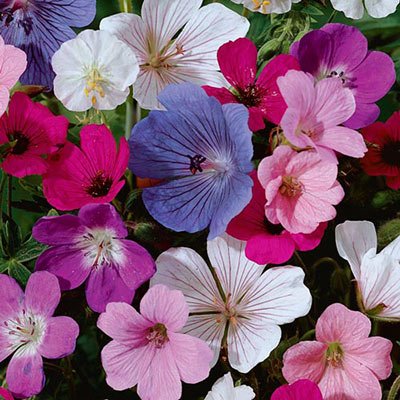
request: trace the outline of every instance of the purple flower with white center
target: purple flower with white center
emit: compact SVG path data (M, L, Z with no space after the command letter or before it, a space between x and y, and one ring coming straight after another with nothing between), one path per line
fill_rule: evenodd
M37 222L33 228L33 236L37 241L52 246L41 255L36 262L36 270L46 270L56 275L59 280L61 290L68 290L76 288L86 281L86 296L88 304L93 311L104 312L107 304L111 302L121 302L131 303L136 289L152 277L155 271L155 263L150 254L142 247L133 241L126 239L128 232L122 220L112 205L108 204L90 204L81 208L77 216L68 214L60 216L44 217Z
M12 44L26 52L28 60L28 65L27 69L20 79L23 84L30 84L46 86L50 91L53 86L54 74L51 64L51 59L56 50L58 50L61 44L75 37L75 32L69 27L85 27L93 21L96 11L96 0L0 0L0 33L6 44Z
M65 316L53 317L54 312L59 303L61 295L59 284L56 276L44 271L33 273L29 279L24 293L15 280L4 274L0 274L0 362L14 353L8 365L6 376L6 381L9 389L15 397L26 398L38 394L43 388L45 381L42 357L50 359L59 359L73 353L79 332L79 325L72 319Z
M245 106L238 104L228 104L222 105L213 97L208 97L204 90L193 84L186 83L177 85L169 85L158 97L160 102L166 107L167 111L152 111L149 116L134 127L129 141L131 152L129 167L138 177L158 179L162 181L158 186L143 189L143 198L146 208L155 219L165 226L176 231L198 232L208 227L210 240L225 232L228 223L249 203L252 193L252 180L248 175L253 168L251 161L253 153L251 133L248 127L248 112Z
M310 73L318 80L328 77L340 79L345 87L351 89L356 101L356 111L344 125L353 129L358 129L369 125L377 119L380 113L379 107L374 103L386 95L395 81L395 70L393 60L386 54L379 51L368 51L368 42L366 38L357 28L342 24L334 23L326 25L320 29L309 32L298 42L294 43L291 49L291 54L298 58L303 71Z

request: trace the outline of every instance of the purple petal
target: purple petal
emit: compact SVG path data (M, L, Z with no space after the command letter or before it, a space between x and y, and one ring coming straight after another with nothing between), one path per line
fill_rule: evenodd
M1 362L14 352L15 349L14 349L11 337L13 335L9 335L7 331L1 331L0 329L0 362Z
M359 102L356 105L356 110L352 117L344 123L345 126L352 129L359 129L363 127L367 126L375 122L379 116L380 112L379 107L375 104L366 104Z
M4 274L0 274L0 320L6 320L11 317L15 316L19 313L22 308L23 303L24 299L24 293L20 287L14 279Z
M38 351L43 357L50 359L56 359L64 357L74 352L77 338L79 334L79 325L71 318L63 316L51 317L47 322L45 335Z

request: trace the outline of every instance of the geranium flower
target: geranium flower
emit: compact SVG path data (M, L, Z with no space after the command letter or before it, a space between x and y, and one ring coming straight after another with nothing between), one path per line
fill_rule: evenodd
M367 150L362 135L356 131L339 125L349 119L355 110L355 104L354 97L350 89L344 88L340 80L326 78L321 80L314 85L314 79L309 75L300 71L290 71L283 77L279 77L277 81L279 88L288 107L280 123L286 138L294 145L300 148L308 148L315 149L322 159L337 162L335 151L352 157L361 158Z
M157 99L158 94L169 84L189 81L199 85L212 84L216 86L221 86L226 82L218 71L217 56L217 50L225 42L245 36L249 27L249 21L220 4L211 4L201 8L202 0L191 0L183 5L181 0L144 0L141 12L141 17L133 14L124 13L111 16L101 20L100 28L114 34L133 48L139 60L140 68L140 73L134 87L133 95L143 109L157 109L161 107Z
M339 254L349 262L352 271L357 283L358 298L361 303L360 306L368 315L382 319L396 320L400 320L400 270L399 266L400 258L400 236L377 254L377 237L374 225L368 221L347 221L336 226L336 242Z
M303 341L293 346L286 351L283 357L283 375L288 382L292 383L299 379L308 379L318 384L324 399L335 400L356 399L382 400L382 393L379 381L389 377L392 369L390 354L392 347L391 341L381 337L368 337L371 330L371 321L360 312L348 310L344 305L336 303L328 307L319 318L316 325L316 341Z
M41 254L36 263L36 270L46 270L56 275L60 283L61 290L68 290L76 288L86 281L86 297L89 305L95 312L104 312L107 304L114 301L123 301L131 304L136 289L145 282L151 278L155 271L155 264L149 253L142 247L133 241L127 240L128 232L122 220L114 207L108 204L91 204L82 207L77 216L68 214L51 217L43 217L33 226L32 235L36 240L51 247Z
M386 123L381 122L377 122L370 126L362 130L362 134L368 143L368 151L364 158L361 160L361 164L366 173L373 176L386 176L386 185L395 190L400 189L400 110L389 118Z
M42 357L50 359L58 359L73 353L79 332L78 324L72 319L64 316L53 317L54 312L59 303L61 295L59 286L56 276L44 271L34 273L30 276L24 293L13 278L3 274L0 275L0 295L1 299L0 306L0 362L14 353L8 365L6 379L9 390L18 398L26 398L38 394L43 388L45 380Z
M22 74L26 70L27 62L26 54L21 50L10 45L5 45L2 37L0 35L0 116L2 116L6 110L9 102L10 90L17 82Z
M296 381L290 385L283 385L274 391L270 400L323 400L321 392L318 386L313 382L307 379L303 379Z
M45 157L58 151L61 146L65 143L66 139L69 122L67 118L63 116L55 116L44 106L39 103L34 102L26 95L20 92L16 92L12 97L9 106L8 112L0 118L0 143L2 146L1 156L2 160L1 167L6 173L17 177L22 178L28 175L43 175L48 169L48 161Z
M251 387L245 385L235 386L232 377L230 373L226 373L223 377L216 381L211 390L204 399L207 400L251 400L255 398L255 394Z
M206 341L214 352L213 365L217 362L221 347L226 348L230 366L245 374L269 356L270 352L278 345L281 337L280 325L292 322L296 318L306 315L310 310L312 298L308 289L303 283L304 273L301 268L289 266L270 268L263 273L264 267L248 260L244 251L245 243L225 235L207 242L208 255L212 268L193 250L188 248L173 248L161 254L156 261L157 271L151 281L151 285L162 283L171 288L181 290L185 296L191 314L184 328L184 332Z
M7 390L3 388L0 388L0 397L1 395L0 399L9 400L14 400L14 399L10 392Z
M164 180L159 185L143 189L143 200L147 209L154 218L163 225L176 231L197 232L209 227L209 237L213 238L224 232L230 220L241 211L250 200L252 181L248 174L253 169L251 161L253 150L248 123L248 112L244 106L237 104L222 105L214 98L209 96L198 86L188 83L168 86L159 97L161 103L166 107L168 111L155 111L134 127L129 141L131 150L129 167L138 177Z
M254 183L253 188L253 195L251 201L243 210L243 211L230 222L227 229L228 234L240 240L246 241L245 253L247 258L259 264L280 264L289 260L292 256L295 250L307 251L313 249L318 246L324 234L327 224L322 222L315 231L309 234L292 234L280 225L275 225L269 222L265 215L265 205L267 201L265 195L265 191L261 185L257 177L257 172L253 171L250 175Z
M365 0L365 7L369 15L375 18L383 18L395 12L397 7L399 3L399 0L381 0L377 2L376 0ZM332 5L335 9L339 11L343 11L347 18L360 19L364 16L364 4L363 0L331 0Z
M320 223L328 221L336 217L336 209L332 206L339 203L344 198L344 191L336 179L338 171L336 164L321 160L318 154L308 151L297 153L288 146L278 146L272 155L263 159L259 165L258 178L265 191L266 202L265 207L265 214L268 220L274 224L280 223L285 229L292 233L311 233L315 231Z
M302 0L231 0L237 4L241 4L252 11L256 11L265 14L269 14L273 13L280 14L290 11L292 3L298 3Z
M28 68L21 78L21 83L46 86L50 90L53 86L54 74L51 65L51 58L62 43L76 36L71 27L83 27L88 25L93 21L96 11L96 0L21 0L2 0L0 4L0 33L3 37L5 42L20 48L28 55Z
M109 33L104 31L85 30L75 38L62 44L60 48L54 55L52 59L52 65L56 76L54 80L54 94L64 105L68 109L72 111L85 111L91 108L102 110L112 110L124 102L129 94L129 88L135 81L139 72L139 65L134 52L130 47Z
M140 304L140 314L132 307L125 303L109 303L105 312L99 316L97 326L113 340L103 348L101 355L102 363L107 376L106 381L114 390L124 390L137 385L137 392L142 400L177 400L181 398L182 390L181 381L193 384L202 381L209 375L212 353L205 342L189 335L181 333L189 314L188 307L181 292L169 289L162 285L157 285L148 290Z
M233 86L231 91L226 88L217 88L210 86L203 86L208 95L216 97L222 104L231 103L240 103L245 105L249 110L249 126L252 131L262 130L265 127L264 118L278 125L287 107L280 93L276 81L279 76L285 75L288 70L295 69L300 69L298 62L294 57L287 55L279 55L269 62L258 77L256 76L257 72L257 49L253 42L246 38L240 38L233 42L229 42L220 47L217 54L221 71L227 80Z
M395 72L393 60L386 54L378 51L368 51L368 42L365 36L355 27L336 23L326 25L320 29L308 33L298 42L294 43L290 53L298 58L303 71L311 73L317 81L327 77L339 79L343 86L350 89L355 97L356 105L355 113L349 118L345 124L348 128L358 129L369 125L375 121L381 112L375 102L385 96L395 81Z
M52 158L49 170L43 177L43 191L48 202L54 207L60 210L69 210L76 209L91 203L106 203L112 201L126 182L122 178L127 167L129 155L129 149L125 138L121 138L118 151L113 135L105 125L88 125L83 128L80 133L81 144L80 148L68 142L60 152Z

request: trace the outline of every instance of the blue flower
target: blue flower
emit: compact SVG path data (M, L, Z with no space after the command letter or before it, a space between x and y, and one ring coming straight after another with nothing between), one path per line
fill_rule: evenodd
M159 185L144 189L143 198L146 208L155 219L165 226L176 231L197 232L209 227L209 238L211 239L223 233L231 219L239 213L250 202L252 191L252 180L248 175L253 168L251 160L253 154L252 135L248 127L248 111L243 105L237 104L221 105L215 98L207 96L203 89L193 84L185 83L177 85L169 85L159 96L159 101L166 107L166 111L152 111L149 116L134 127L130 140L131 157L129 167L138 177L163 180Z
M84 27L93 21L96 11L96 0L0 0L0 33L6 43L18 47L27 53L28 67L20 79L23 84L45 85L50 90L53 86L54 73L51 66L51 58L62 43L75 37L75 32L69 27Z

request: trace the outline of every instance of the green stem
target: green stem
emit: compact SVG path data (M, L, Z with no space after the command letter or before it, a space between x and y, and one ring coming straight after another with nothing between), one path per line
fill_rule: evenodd
M5 186L7 180L7 176L3 171L2 174L0 185L0 228L2 227L3 223L3 197Z
M8 207L8 215L11 221L12 217L12 176L10 175L8 175L8 203L7 201Z
M333 21L337 13L336 9L335 11L334 9L330 16L327 22L328 23L334 22Z
M249 13L249 10L245 7L243 5L242 16L247 17L248 17Z
M139 103L136 102L136 123L138 123L141 119L141 108L139 104Z
M398 376L393 383L388 395L387 400L395 400L397 399L397 395L400 389L400 376Z
M131 13L133 12L132 1L130 0L119 0L119 7L121 12L127 13Z
M305 270L307 268L306 265L297 251L294 252L295 257L299 263L301 267Z
M134 122L134 112L133 99L130 94L126 102L126 109L125 128L125 137L127 140L129 139Z

